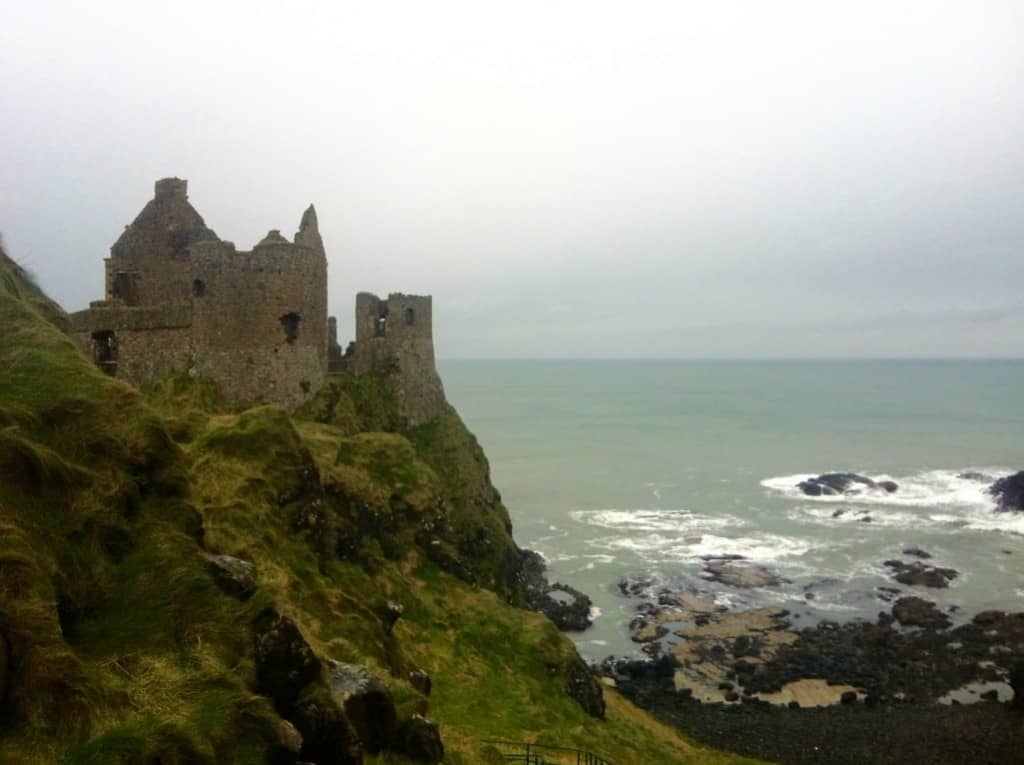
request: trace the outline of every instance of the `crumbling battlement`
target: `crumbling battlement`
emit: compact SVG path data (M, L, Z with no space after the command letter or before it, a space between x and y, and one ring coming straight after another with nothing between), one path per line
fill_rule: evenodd
M436 369L432 336L432 297L391 293L385 301L370 293L362 292L356 298L356 339L346 351L343 367L345 371L361 374L371 372L388 372L396 394L401 412L411 425L418 425L446 412L448 407L441 381Z
M106 299L70 317L79 345L110 373L140 386L172 371L213 379L227 399L241 404L271 402L292 409L309 399L322 384L327 372L327 322L326 257L313 206L309 206L291 243L274 229L250 252L237 251L231 242L221 241L187 200L187 182L176 177L157 181L154 196L114 244L105 265Z

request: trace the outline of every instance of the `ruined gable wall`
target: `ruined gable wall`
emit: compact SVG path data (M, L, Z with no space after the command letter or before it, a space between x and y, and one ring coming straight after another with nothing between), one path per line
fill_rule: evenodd
M117 303L96 303L89 309L70 315L72 332L77 344L84 354L99 364L102 344L95 336L98 332L113 332L116 346L116 367L106 366L108 372L116 371L116 376L137 386L141 386L169 372L187 372L191 362L191 308L186 302L167 306L141 307L130 307Z
M395 390L401 412L411 425L417 425L444 414L448 409L442 383L436 370L432 337L432 297L393 293L383 300L369 293L358 293L356 303L356 340L352 354L346 365L353 373L387 372Z
M280 241L265 241L249 252L236 252L229 243L202 242L192 246L192 281L201 283L201 295L192 290L193 317L194 373L214 380L227 399L240 403L275 402L291 410L310 398L322 384L326 375L328 335L327 328L326 258L322 252L310 247L294 245L280 237ZM299 316L297 326L281 319L290 315Z

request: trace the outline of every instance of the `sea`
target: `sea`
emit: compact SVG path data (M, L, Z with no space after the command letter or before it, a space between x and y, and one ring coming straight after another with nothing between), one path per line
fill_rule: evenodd
M997 513L985 481L960 477L968 471L996 478L1024 469L1024 361L709 361L449 360L438 363L448 396L489 457L493 480L510 512L518 544L544 555L551 578L587 593L594 600L592 627L573 636L585 658L640 655L627 629L640 603L622 594L620 582L644 577L672 588L701 592L730 609L783 606L797 625L870 618L891 608L892 588L931 599L958 621L985 609L1024 610L1024 514ZM775 572L785 580L772 587L739 589L707 580L704 565L707 556L737 556ZM902 552L913 545L933 555L926 563L959 571L947 590L896 585L885 560L916 561ZM866 490L853 496L807 497L796 486L802 479L835 470L898 483L897 492Z

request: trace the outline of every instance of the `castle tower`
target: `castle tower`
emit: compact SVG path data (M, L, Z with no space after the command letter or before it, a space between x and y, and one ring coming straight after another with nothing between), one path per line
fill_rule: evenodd
M385 301L370 293L362 292L356 298L356 339L346 369L359 374L378 372L386 373L397 397L401 413L411 426L420 424L449 411L441 380L436 370L432 333L432 297L390 293Z

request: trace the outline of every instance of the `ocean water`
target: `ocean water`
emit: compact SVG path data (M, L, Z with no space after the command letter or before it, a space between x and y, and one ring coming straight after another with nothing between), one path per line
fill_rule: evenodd
M998 477L1024 468L1024 361L479 361L460 360L439 363L448 395L491 459L492 476L511 513L518 544L538 551L548 560L551 576L590 594L599 612L591 629L574 637L588 658L638 654L626 628L639 602L621 595L616 584L625 576L651 575L676 587L696 589L733 608L779 605L789 609L798 623L869 618L890 607L877 587L893 586L931 599L963 619L984 608L1024 610L1024 514L996 513L983 483L957 478L968 469ZM775 587L741 591L702 578L702 555L742 555L789 580ZM935 556L928 563L957 569L961 574L946 591L896 585L882 562L900 556L907 545L917 545ZM794 488L801 478L829 471L850 471L895 480L901 488L893 495L868 491L856 496L810 498Z

